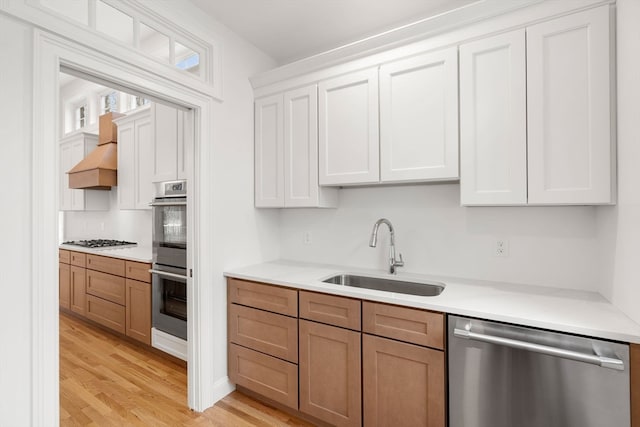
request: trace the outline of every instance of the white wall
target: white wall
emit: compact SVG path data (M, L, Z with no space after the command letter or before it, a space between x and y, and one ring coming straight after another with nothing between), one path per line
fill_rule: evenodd
M136 242L140 246L151 246L152 240L152 223L151 210L119 210L117 197L118 187L113 187L109 192L110 206L110 211L68 211L64 213L64 233L63 240L96 239L100 238L124 240ZM101 191L99 190L86 190L90 191Z
M32 52L32 40L30 28L0 13L0 92L4 99L11 101L0 103L2 154L0 158L0 179L9 185L3 185L0 195L3 201L0 216L5 244L0 250L0 266L2 273L0 280L0 291L4 296L0 318L0 338L2 342L0 353L0 426L31 426L30 400L32 387L31 362L32 353L31 336L32 321L31 316L31 237L31 142Z
M303 209L281 210L281 252L282 258L386 270L388 255L388 231L385 226L380 226L378 246L370 249L368 242L373 224L378 218L386 217L394 224L397 248L404 256L405 266L398 271L452 276L598 291L599 284L597 218L596 207L459 207L459 184L433 184L340 189L338 209ZM509 257L494 256L496 239L507 239L509 246ZM304 231L312 231L312 245L303 244Z
M636 322L640 322L640 312L638 305L640 298L640 198L640 170L637 166L640 162L640 127L637 122L640 117L640 83L637 78L640 74L640 57L638 53L640 46L640 3L636 0L617 0L617 60L618 112L617 116L618 128L618 206L599 208L599 227L601 242L601 255L603 275L603 284L602 293Z

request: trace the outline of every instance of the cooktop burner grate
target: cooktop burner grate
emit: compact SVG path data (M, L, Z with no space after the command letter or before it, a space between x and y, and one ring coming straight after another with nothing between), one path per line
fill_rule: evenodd
M106 248L113 247L132 246L136 246L138 243L119 240L103 239L95 239L91 240L82 240L62 242L66 245L71 245L83 247L88 248Z

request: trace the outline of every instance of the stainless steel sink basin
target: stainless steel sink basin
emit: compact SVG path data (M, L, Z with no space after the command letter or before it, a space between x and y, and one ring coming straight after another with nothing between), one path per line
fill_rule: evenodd
M399 293L423 296L436 296L441 294L445 287L444 283L423 281L421 282L413 282L395 279L371 277L347 274L340 274L323 280L323 282L347 286Z

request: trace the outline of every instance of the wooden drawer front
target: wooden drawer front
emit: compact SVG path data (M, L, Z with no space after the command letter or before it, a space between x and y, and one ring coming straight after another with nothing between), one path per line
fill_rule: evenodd
M299 306L300 318L302 318L345 328L361 331L361 301L349 298L311 292L299 291Z
M89 269L124 277L125 275L125 260L89 254L87 256L87 264L86 268Z
M252 282L232 278L228 278L229 301L235 303L278 313L295 317L298 317L297 294L296 290Z
M297 319L233 304L229 304L229 340L234 343L280 358L296 363L298 359L298 323Z
M59 263L70 264L70 251L64 250L59 250Z
M91 295L87 295L86 316L88 318L107 327L123 334L125 333L125 307Z
M121 277L103 273L97 271L87 270L86 275L87 279L86 290L87 293L107 300L121 305L125 305L125 279Z
M70 255L70 264L75 266L82 267L86 267L86 254L77 252L72 252L71 250Z
M408 342L440 349L444 349L444 314L405 307L363 301L363 331L369 333Z
M150 267L151 269L151 264L138 262L126 261L126 278L143 282L150 283L151 281L151 273L149 273Z
M296 410L298 409L298 366L294 364L233 344L229 344L229 377L232 382Z

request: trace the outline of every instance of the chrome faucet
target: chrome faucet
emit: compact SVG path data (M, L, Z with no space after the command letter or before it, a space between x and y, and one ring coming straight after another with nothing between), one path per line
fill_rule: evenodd
M398 259L396 259L395 242L394 233L394 229L390 221L386 218L382 218L377 220L373 227L372 233L370 238L369 245L371 247L376 247L377 241L377 235L380 224L385 224L388 226L390 233L390 239L389 262L389 274L396 274L396 267L400 267L404 266L404 262L400 253L398 255Z

